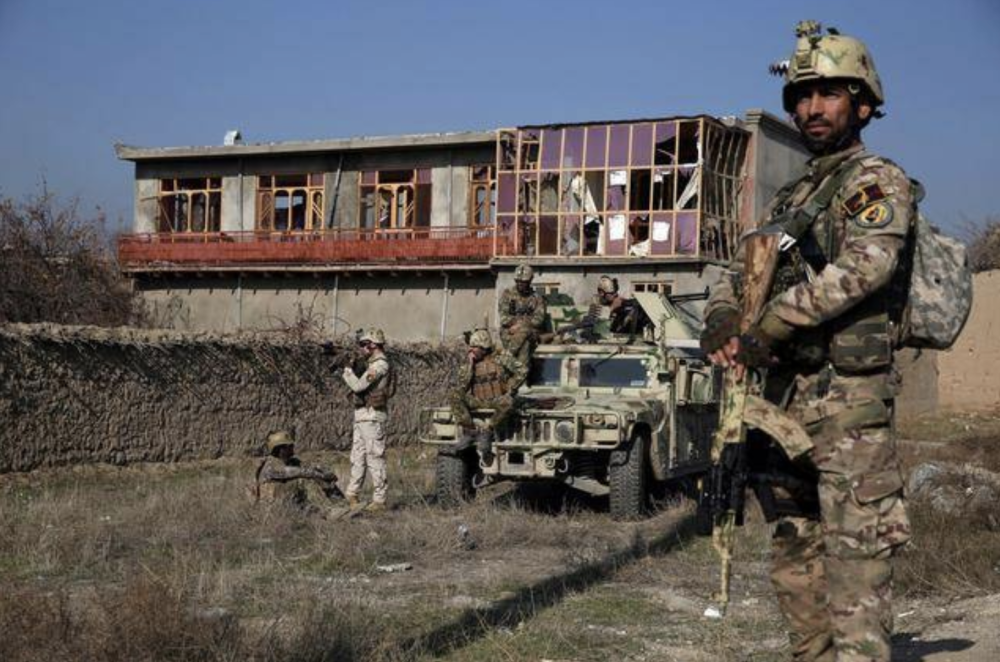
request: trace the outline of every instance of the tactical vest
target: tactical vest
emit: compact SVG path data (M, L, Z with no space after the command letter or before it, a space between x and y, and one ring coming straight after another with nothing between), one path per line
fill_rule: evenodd
M376 382L363 392L359 394L355 394L355 407L366 407L383 410L387 407L389 399L395 394L395 385L393 372L390 366L388 372L380 378ZM387 361L384 357L380 357L376 360Z
M283 482L263 480L262 475L264 468L269 461L277 461L272 458L265 458L258 466L255 479L255 500L264 503L292 503L300 501L302 497L302 489L297 481L287 481Z
M828 361L840 372L852 374L868 373L883 370L891 364L894 330L900 320L905 299L905 279L908 269L900 264L890 282L881 293L871 296L848 312L814 329L802 329L779 355L786 362L814 368ZM859 155L852 155L839 165L810 195L804 205L789 208L787 202L804 178L799 179L782 188L776 196L778 202L769 220L769 225L777 225L796 242L781 254L769 300L809 278L807 265L817 273L835 260L843 237L839 237L837 224L832 221L825 224L822 232L817 232L816 221L827 210L837 193L860 165ZM906 260L909 250L903 252L901 259Z
M493 356L486 356L474 365L471 386L471 393L474 398L485 401L494 400L507 394L507 379L502 368L495 360Z

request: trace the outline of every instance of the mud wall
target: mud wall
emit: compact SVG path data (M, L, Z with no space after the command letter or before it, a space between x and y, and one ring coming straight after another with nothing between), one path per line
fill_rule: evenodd
M944 409L967 411L1000 411L1000 341L997 336L1000 332L1000 269L976 274L974 278L974 305L969 319L957 343L951 349L939 353L938 361L939 371L940 406Z
M87 462L169 461L256 453L270 430L294 429L301 449L350 448L352 408L346 387L330 367L336 357L324 355L318 343L258 334L225 337L174 332L39 325L0 326L0 472ZM458 346L412 344L388 348L389 358L398 370L397 395L390 404L389 438L392 445L412 440L417 434L419 412L424 406L445 403L461 354ZM338 355L348 351L348 346L338 346Z

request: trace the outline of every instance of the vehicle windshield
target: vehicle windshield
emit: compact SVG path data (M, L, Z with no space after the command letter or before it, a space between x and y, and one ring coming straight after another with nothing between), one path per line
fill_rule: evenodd
M528 379L529 386L559 386L561 377L560 373L562 358L539 358L535 357L532 361Z
M644 360L637 358L592 358L581 360L580 366L579 385L583 387L645 387L647 383L647 372Z

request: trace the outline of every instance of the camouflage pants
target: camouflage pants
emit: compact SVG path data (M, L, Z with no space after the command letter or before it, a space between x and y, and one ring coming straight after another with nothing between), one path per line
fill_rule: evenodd
M491 409L495 411L487 423L490 430L495 430L504 423L513 410L514 406L514 400L509 394L488 400L478 399L463 391L454 391L449 399L453 418L458 425L465 428L470 428L474 426L472 410L481 409Z
M350 458L351 462L350 480L345 491L346 497L357 497L361 490L367 474L371 475L373 483L373 503L385 503L387 496L387 477L385 456L386 441L385 422L380 420L355 420L353 428L353 440Z
M829 375L798 377L796 394L788 411L805 424L816 447L811 457L819 470L820 522L790 516L780 520L774 535L772 578L780 607L789 626L794 659L832 661L890 660L892 626L890 557L910 536L893 436L883 377L842 377Z
M501 342L505 350L519 360L522 364L527 365L537 342L537 337L535 333L532 329L519 326L515 326L510 329L501 329L500 335Z
M324 516L335 514L338 507L323 490L323 485L318 481L307 479L299 479L285 482L263 482L259 488L259 499L260 503L272 506L278 505L297 509L307 514L316 514Z

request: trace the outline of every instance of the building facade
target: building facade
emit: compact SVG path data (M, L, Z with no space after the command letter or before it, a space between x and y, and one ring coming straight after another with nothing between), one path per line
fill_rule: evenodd
M495 324L498 293L511 284L514 265L525 261L536 267L536 284L544 293L565 293L579 302L589 301L601 273L616 275L625 291L698 292L710 285L733 252L739 235L753 224L767 200L808 158L790 125L762 111L749 111L744 118L684 117L521 127L493 131L281 143L169 148L116 147L118 158L135 162L135 209L133 231L119 239L119 260L147 303L156 324L190 330L282 329L307 325L335 335L368 325L381 325L389 337L400 340L445 340L475 326Z

